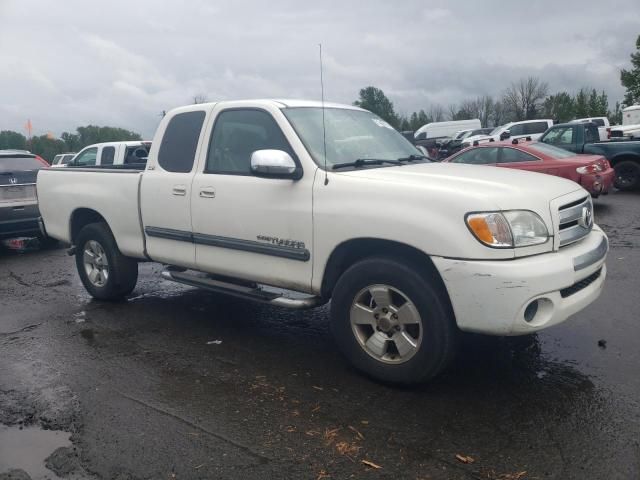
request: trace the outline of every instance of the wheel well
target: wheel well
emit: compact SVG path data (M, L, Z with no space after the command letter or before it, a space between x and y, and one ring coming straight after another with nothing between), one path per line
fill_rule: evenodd
M72 215L70 225L71 241L74 245L78 234L83 227L91 223L97 223L102 222L107 223L105 219L99 213L94 210L85 208L81 208L74 211Z
M369 238L361 238L347 241L337 246L330 256L325 269L321 287L321 295L325 298L330 298L334 287L341 275L353 264L365 258L373 256L383 256L397 258L418 269L423 274L434 281L437 287L442 290L448 303L449 299L448 293L440 275L428 254L414 247L401 243L388 240Z
M623 161L632 161L640 164L640 156L635 155L631 154L621 154L619 155L614 157L610 160L610 164L613 166Z

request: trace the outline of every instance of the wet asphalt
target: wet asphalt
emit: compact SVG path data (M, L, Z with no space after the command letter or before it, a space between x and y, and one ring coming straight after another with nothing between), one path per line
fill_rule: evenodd
M25 253L0 252L0 479L25 478L40 478L155 479L384 479L638 479L640 470L640 193L616 193L596 200L596 220L611 238L606 289L596 304L561 325L527 338L464 337L456 362L434 382L415 388L397 388L378 384L353 371L337 352L329 333L326 307L307 312L294 312L233 299L166 282L159 277L160 265L141 264L139 284L129 300L119 303L94 302L82 288L72 260L61 247Z

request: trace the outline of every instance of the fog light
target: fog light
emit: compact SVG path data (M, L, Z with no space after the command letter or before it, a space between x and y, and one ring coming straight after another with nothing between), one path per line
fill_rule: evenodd
M539 304L538 300L533 300L526 308L524 314L524 318L526 322L531 323L534 319L538 311L538 304Z

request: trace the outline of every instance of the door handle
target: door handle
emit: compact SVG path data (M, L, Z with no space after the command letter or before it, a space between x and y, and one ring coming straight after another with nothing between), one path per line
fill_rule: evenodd
M173 195L182 196L186 195L186 193L187 189L185 185L174 185L172 188L172 193Z
M204 187L199 191L199 196L205 198L215 198L215 191L213 187Z

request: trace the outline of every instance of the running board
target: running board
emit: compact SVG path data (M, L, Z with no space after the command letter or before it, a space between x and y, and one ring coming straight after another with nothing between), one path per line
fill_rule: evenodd
M288 290L272 289L269 287L259 286L253 287L238 283L234 283L227 281L223 281L197 274L178 271L172 270L166 270L161 273L162 277L168 280L200 288L219 293L292 309L303 309L312 308L324 303L320 297L302 294Z

